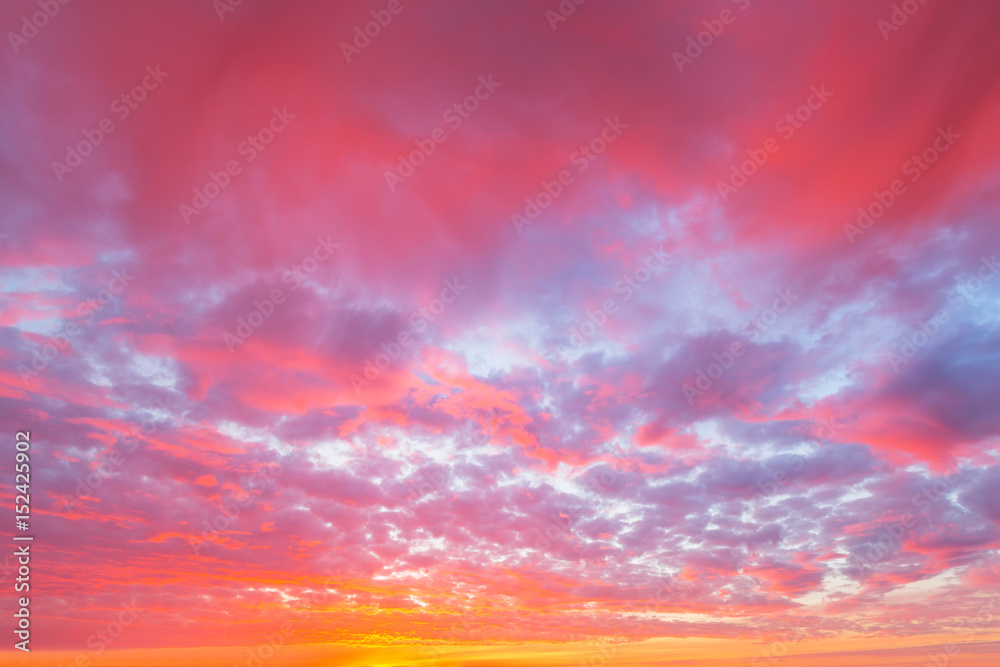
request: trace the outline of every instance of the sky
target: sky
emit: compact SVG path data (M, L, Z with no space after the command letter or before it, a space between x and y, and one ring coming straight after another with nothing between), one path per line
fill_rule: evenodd
M12 0L0 6L0 202L0 412L3 416L4 617L15 624L18 535L31 535L31 652L0 646L13 665L81 664L322 665L764 664L773 665L996 665L1000 659L1000 347L998 189L1000 142L1000 5L987 0L875 2L571 0L212 1ZM30 526L15 527L15 432L30 431Z

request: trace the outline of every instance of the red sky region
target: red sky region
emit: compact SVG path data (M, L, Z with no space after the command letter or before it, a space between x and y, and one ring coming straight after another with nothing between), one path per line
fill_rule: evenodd
M546 664L616 647L610 663L642 665L764 659L790 664L923 664L943 650L951 665L996 664L1000 577L997 294L1000 6L987 1L809 3L756 0L696 2L309 2L12 2L0 7L6 43L0 50L0 192L6 213L0 226L0 405L10 446L0 458L4 496L14 503L14 432L31 430L31 648L50 664L175 660L227 665L279 636L278 664ZM14 546L0 554L9 613L14 613ZM790 657L759 654L782 641ZM142 611L124 625L123 604Z

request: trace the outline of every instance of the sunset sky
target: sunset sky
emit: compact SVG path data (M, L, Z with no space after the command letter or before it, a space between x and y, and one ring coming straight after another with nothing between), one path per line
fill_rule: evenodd
M316 0L10 0L0 5L0 202L0 374L3 614L0 663L18 665L466 665L882 665L973 667L1000 664L1000 224L1000 4L987 0L801 0L381 0L333 3ZM14 649L14 471L16 431L31 431L31 655Z

